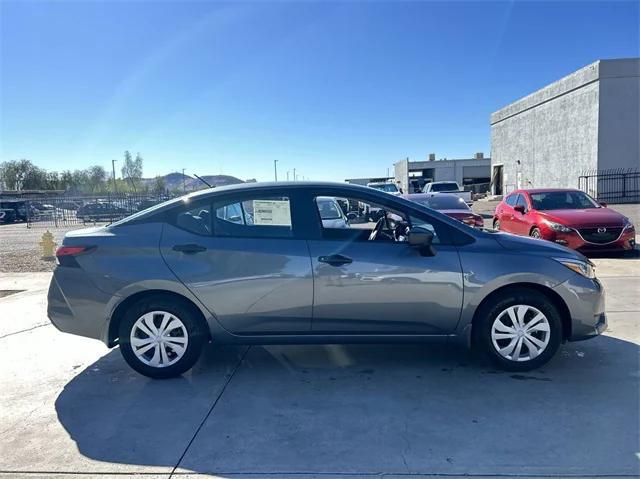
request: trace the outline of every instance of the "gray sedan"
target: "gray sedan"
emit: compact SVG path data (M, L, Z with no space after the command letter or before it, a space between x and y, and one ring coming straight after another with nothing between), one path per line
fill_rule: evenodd
M199 192L155 206L110 225L69 232L57 252L58 263L48 293L48 316L59 330L100 340L110 347L118 345L126 361L136 371L154 378L172 377L187 371L197 360L205 344L271 344L458 341L481 352L502 369L522 371L542 366L555 354L562 342L597 337L606 327L603 290L588 259L574 251L552 243L496 232L475 230L422 205L366 187L328 183L257 183L218 188ZM352 221L337 226L323 221L320 209L329 198L339 198ZM374 208L381 212L375 219L366 213Z

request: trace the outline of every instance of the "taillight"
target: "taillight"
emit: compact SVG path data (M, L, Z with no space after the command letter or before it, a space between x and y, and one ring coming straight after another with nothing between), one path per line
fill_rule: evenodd
M64 256L74 256L89 250L92 247L84 246L59 246L56 251L56 257L60 258Z
M93 250L96 246L60 246L56 251L57 264L61 266L75 267L79 267L78 261L77 263L76 256Z

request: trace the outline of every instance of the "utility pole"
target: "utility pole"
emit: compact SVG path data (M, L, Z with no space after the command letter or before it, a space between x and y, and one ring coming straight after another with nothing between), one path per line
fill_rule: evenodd
M274 169L275 179L276 183L278 181L277 168L277 162L280 160L274 159Z
M286 174L286 180L289 181L289 175L290 171L287 171Z
M112 160L112 168L113 184L113 188L115 194L117 191L116 181L115 170L115 162L118 160Z
M185 168L182 168L183 184L183 193L186 193L186 182L185 173Z
M293 171L293 181L296 181L296 168L294 168Z

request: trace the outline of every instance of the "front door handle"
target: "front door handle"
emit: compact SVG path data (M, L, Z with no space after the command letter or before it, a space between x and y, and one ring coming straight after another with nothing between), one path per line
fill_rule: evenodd
M208 249L203 246L195 244L180 244L176 245L171 248L175 251L181 252L187 254L194 254L200 252L206 251Z
M320 256L318 259L319 262L326 263L333 266L339 266L352 263L353 261L352 259L346 256L339 254L334 254L326 256Z

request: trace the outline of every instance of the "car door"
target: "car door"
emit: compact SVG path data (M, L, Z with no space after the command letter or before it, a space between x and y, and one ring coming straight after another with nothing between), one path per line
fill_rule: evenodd
M506 197L502 203L498 217L500 222L500 230L507 232L513 232L513 220L515 212L513 208L515 205L518 195L517 193L512 193Z
M240 195L225 196L213 195L207 199L183 206L168 217L161 239L161 252L169 267L217 319L224 328L236 334L276 334L306 332L310 331L313 294L313 278L306 240L296 238L294 202L289 192L275 190L253 189Z
M411 213L392 200L374 202L374 198L347 194L341 196L356 210L347 212L349 228L324 228L313 197L308 199L318 232L317 237L308 241L314 276L314 300L312 330L316 333L400 334L404 333L445 334L454 331L459 318L463 292L461 268L457 250L448 236L447 226L416 211ZM413 225L430 228L434 232L436 255L424 257L418 248L410 246L406 241L368 240L373 223L367 211L379 207L405 219L410 219ZM326 194L341 197L338 190Z
M510 230L514 233L520 235L528 235L530 228L530 215L528 214L530 210L525 195L521 192L517 198L514 207ZM524 212L521 212L514 209L518 206L524 207Z

